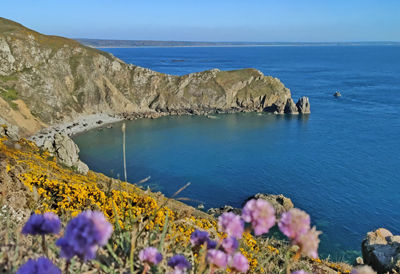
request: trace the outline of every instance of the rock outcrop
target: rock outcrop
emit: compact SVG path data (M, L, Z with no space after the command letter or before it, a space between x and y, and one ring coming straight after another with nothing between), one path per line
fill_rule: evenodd
M34 133L45 127L55 124L73 121L77 116L99 113L122 116L126 118L145 117L157 117L169 114L207 114L215 112L227 112L268 111L283 114L291 92L276 78L267 76L255 69L246 69L231 71L221 71L216 69L180 76L167 75L134 65L125 63L109 53L81 45L77 41L60 37L43 35L7 19L0 18L0 116L12 124L17 124L23 137ZM309 113L309 107L301 105L301 113Z
M383 228L381 228L374 231L367 233L366 237L362 243L362 252L364 264L371 266L378 274L398 272L400 271L400 236L395 236L389 231Z
M281 193L280 195L266 194L259 193L255 195L248 198L243 202L242 207L244 206L246 202L252 199L260 199L268 201L275 210L276 214L277 218L278 217L283 213L288 211L292 208L294 207L294 206L290 198L284 197ZM219 208L210 208L207 212L208 214L213 215L220 215L227 212L232 212L238 215L241 215L241 209L232 207L233 206L226 205Z
M280 195L268 194L259 193L257 194L246 199L246 200L243 204L243 205L248 201L252 199L261 199L269 202L271 205L275 210L277 216L279 216L283 213L288 211L294 207L293 203L292 203L291 199L286 197L281 194Z
M211 215L216 215L218 216L228 212L232 212L236 214L237 215L241 215L241 209L235 208L231 206L227 205L226 205L219 208L211 208L206 212Z
M304 96L300 98L296 104L297 108L298 108L298 112L301 114L309 114L310 112L310 107L309 98Z
M79 159L79 149L77 145L69 138L67 134L64 133L54 134L54 141L49 140L49 139L44 142L43 147L45 149L57 157L58 162L74 169L79 173L86 175L89 170L88 166Z
M338 90L336 93L335 91L334 97L341 97L341 94Z
M294 102L292 98L288 98L285 106L284 113L287 114L299 114L298 108Z

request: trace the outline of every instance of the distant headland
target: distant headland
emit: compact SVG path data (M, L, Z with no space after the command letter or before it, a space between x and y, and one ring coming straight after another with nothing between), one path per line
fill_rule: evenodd
M358 46L363 45L367 46L378 45L400 45L400 42L394 42L390 41L384 42L313 42L214 42L192 41L165 41L143 40L119 40L97 39L76 38L76 41L86 46L97 48L122 48L145 47L236 47L259 46Z

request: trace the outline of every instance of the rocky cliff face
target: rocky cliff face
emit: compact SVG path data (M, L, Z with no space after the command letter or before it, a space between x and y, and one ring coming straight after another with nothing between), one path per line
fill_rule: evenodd
M247 69L232 71L221 71L217 69L186 75L181 77L164 74L126 63L108 53L84 46L73 40L60 37L43 35L4 18L0 18L0 116L12 124L18 124L22 135L29 135L51 124L71 121L78 116L96 113L104 113L128 117L132 115L149 115L154 116L166 114L201 113L205 111L248 111L259 110L283 113L291 93L277 78L263 75L259 70ZM296 112L296 108L290 112Z

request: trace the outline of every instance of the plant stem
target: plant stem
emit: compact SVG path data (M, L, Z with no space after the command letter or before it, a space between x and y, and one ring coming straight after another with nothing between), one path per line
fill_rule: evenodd
M209 274L214 274L215 269L212 265L210 268L210 270Z
M46 245L45 239L45 235L42 235L42 247L43 253L46 254L44 255L48 257Z
M144 268L142 274L145 274L150 268L148 264L146 263Z
M70 268L70 260L68 260L65 267L65 273L68 274L69 266Z
M126 153L125 142L125 124L124 122L122 126L123 136L123 152L124 168L125 182L127 182L127 178L126 165L126 155L125 151Z

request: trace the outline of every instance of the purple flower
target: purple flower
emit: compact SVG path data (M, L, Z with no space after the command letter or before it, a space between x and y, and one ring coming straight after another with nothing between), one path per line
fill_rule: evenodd
M207 257L206 257L209 264L215 267L223 269L226 268L227 264L227 260L228 258L226 254L222 251L214 249L212 249L207 252Z
M349 273L352 274L376 274L376 272L369 266L366 265L361 267L356 268L352 268L354 269Z
M309 274L309 273L303 270L299 270L292 273L293 274Z
M69 260L76 255L80 258L86 260L95 258L95 254L99 247L106 245L113 231L113 227L112 226L101 212L91 211L84 211L70 221L67 226L64 237L56 241L56 245L61 247L61 251L60 256Z
M233 237L229 237L231 238L225 238L222 242L222 247L228 255L229 254L233 254L237 249L239 245L239 242Z
M240 217L231 212L229 212L221 215L218 219L218 228L220 232L225 232L228 236L229 237L235 237L239 239L242 238L242 235L244 231L244 224Z
M281 219L278 225L280 229L285 235L291 239L295 239L301 235L307 233L310 229L310 216L302 210L295 208L293 208L288 211L282 214Z
M314 228L310 230L306 233L299 236L293 241L293 243L299 245L301 249L302 252L309 256L313 258L317 258L318 256L317 249L318 251L318 246L320 241L318 238L319 234L321 234L321 232L316 230L315 226Z
M37 260L37 261L30 259L23 265L18 269L17 274L60 274L62 273L60 269L56 266L49 259L42 257Z
M47 212L42 215L40 214L35 214L31 215L29 219L25 225L22 230L22 234L40 235L51 234L49 233L58 234L61 228L61 223L58 216L51 212Z
M174 268L175 272L180 272L184 273L186 270L191 268L191 266L188 260L183 255L179 254L178 254L174 256L169 260L168 265L169 266L173 268Z
M248 201L244 207L242 213L242 217L245 222L251 223L254 229L255 235L261 235L268 232L271 227L275 225L276 218L274 209L267 201L259 199L257 200L253 199Z
M190 240L191 244L194 245L203 245L204 243L209 241L209 233L205 231L201 231L196 229L191 235Z
M163 257L162 256L158 251L157 248L152 247L148 247L140 251L139 255L139 259L143 262L147 263L150 265L156 265L161 261Z
M234 254L229 261L229 267L234 271L246 273L248 271L249 267L249 263L247 259L244 255L239 252L238 252Z
M215 249L217 246L218 245L217 242L212 240L208 239L207 244L207 250L211 249Z

